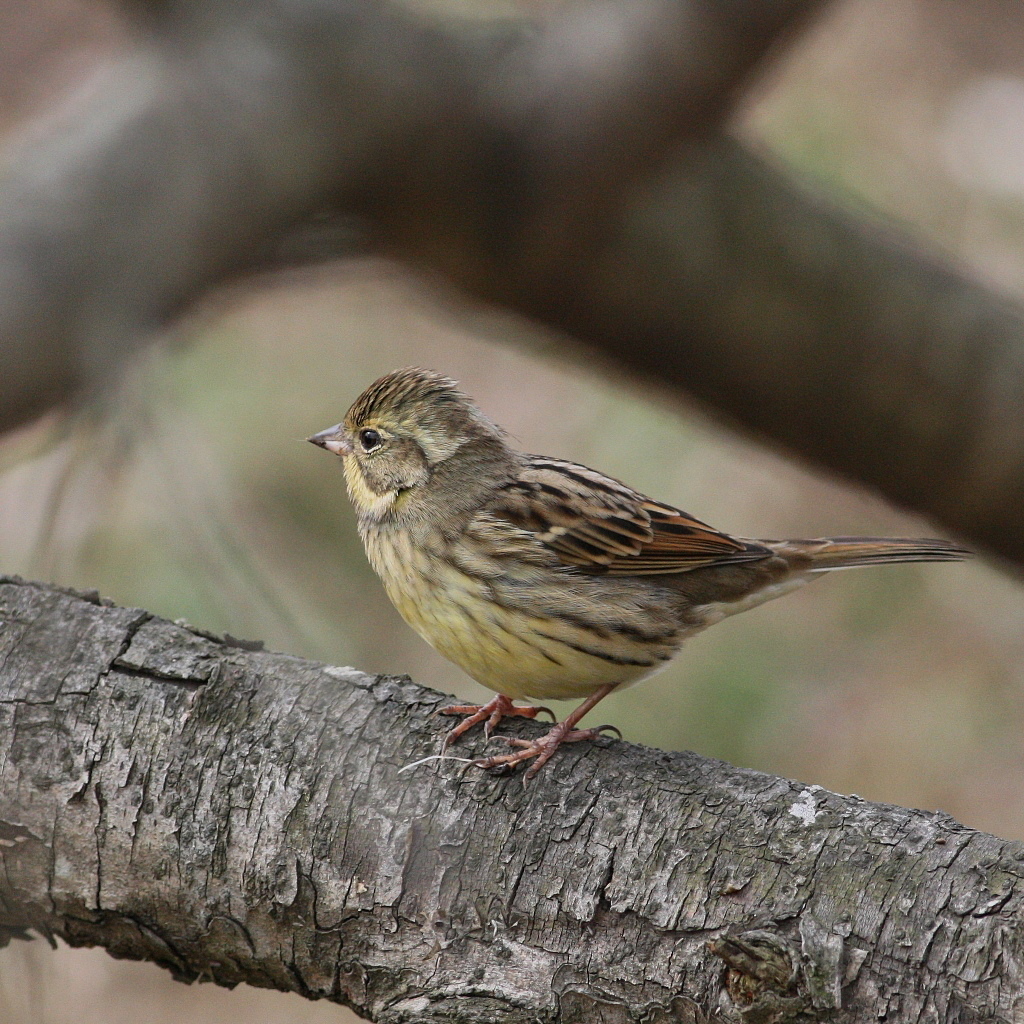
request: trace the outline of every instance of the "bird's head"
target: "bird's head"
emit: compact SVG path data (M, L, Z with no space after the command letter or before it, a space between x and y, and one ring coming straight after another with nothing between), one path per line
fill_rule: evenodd
M427 485L439 467L453 459L469 443L482 440L501 443L501 430L488 420L458 388L455 381L435 372L418 368L405 368L388 373L369 386L352 405L342 422L309 437L309 441L342 457L348 490L359 520L379 521L407 501Z

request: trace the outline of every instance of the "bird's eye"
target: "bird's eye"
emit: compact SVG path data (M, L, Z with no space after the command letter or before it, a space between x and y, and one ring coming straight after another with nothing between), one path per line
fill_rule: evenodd
M360 444L365 452L372 451L381 446L381 436L377 430L367 428L359 431L358 437Z

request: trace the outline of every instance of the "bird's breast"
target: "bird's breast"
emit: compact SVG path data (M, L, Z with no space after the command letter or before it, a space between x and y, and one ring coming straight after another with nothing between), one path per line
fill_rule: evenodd
M502 564L481 551L452 553L449 542L438 536L417 536L410 530L366 529L364 539L369 559L401 617L438 651L486 687L514 698L565 699L584 697L606 683L632 683L661 668L676 652L683 638L677 615L656 588L634 586L627 582L572 575L545 567Z

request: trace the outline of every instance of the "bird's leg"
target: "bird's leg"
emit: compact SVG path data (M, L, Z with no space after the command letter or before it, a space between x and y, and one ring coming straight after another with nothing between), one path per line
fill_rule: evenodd
M445 749L472 727L480 722L485 720L484 733L488 738L504 717L522 717L533 719L543 710L554 718L553 713L547 707L517 706L505 695L498 694L484 705L455 705L439 709L438 714L465 714L470 716L450 731L445 738L443 745Z
M532 758L537 758L525 774L524 784L536 775L561 744L595 738L607 729L614 729L612 725L580 730L575 728L576 723L598 703L615 689L618 684L612 683L600 687L562 721L555 724L549 732L534 740L509 738L509 744L523 748L514 753L476 760L472 765L486 769L509 769Z

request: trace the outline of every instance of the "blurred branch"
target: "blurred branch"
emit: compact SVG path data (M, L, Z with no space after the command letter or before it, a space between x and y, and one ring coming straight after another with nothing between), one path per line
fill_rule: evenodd
M219 3L178 1L154 6L145 41L95 82L44 136L17 153L0 199L0 378L6 382L0 429L16 424L87 387L101 387L161 321L222 279L260 261L286 227L328 204L344 206L400 168L414 169L424 148L469 172L483 163L500 175L509 157L536 186L547 173L549 193L570 170L584 200L613 192L676 136L705 127L720 116L732 88L795 17L818 5L814 0L780 0L768 6L748 0L642 0L575 7L538 31L524 29L472 36L417 18L397 5L364 1ZM433 159L424 173L451 178ZM497 204L490 222L516 213Z
M161 964L181 979L254 984L348 1004L375 1021L551 1022L877 1020L898 1005L900 1018L1004 1022L1019 1019L1024 953L1014 938L1024 923L1024 846L962 828L946 816L877 805L685 754L669 754L612 742L567 748L527 790L518 776L494 777L436 761L399 775L398 768L436 751L446 726L430 714L445 698L406 679L370 676L257 650L90 598L4 578L0 596L0 939L27 938L30 931Z
M766 437L872 486L1006 557L1024 564L1024 536L1017 513L1024 498L1024 319L1020 311L876 225L835 210L716 131L757 63L822 5L814 0L646 0L569 5L540 26L456 28L417 18L400 6L354 0L237 3L167 0L150 8L146 39L84 101L15 161L0 199L0 428L10 426L89 387L100 388L157 325L234 273L373 244L440 271L469 291L560 327L662 386L687 389Z
M267 0L263 3L216 5L170 20L92 83L45 131L15 152L0 198L0 378L5 381L0 428L12 426L85 390L101 388L170 315L227 276L248 266L272 237L328 200L345 201L364 173L406 137L439 117L438 105L455 94L448 43L383 3L292 4ZM401 71L419 68L424 83Z
M1024 567L1024 316L1020 307L870 219L843 211L733 141L722 138L689 148L666 172L637 189L618 229L599 253L562 280L559 298L537 309L536 315L577 335L657 385L690 392L748 429L843 475L869 484L897 503L924 513L960 535Z

